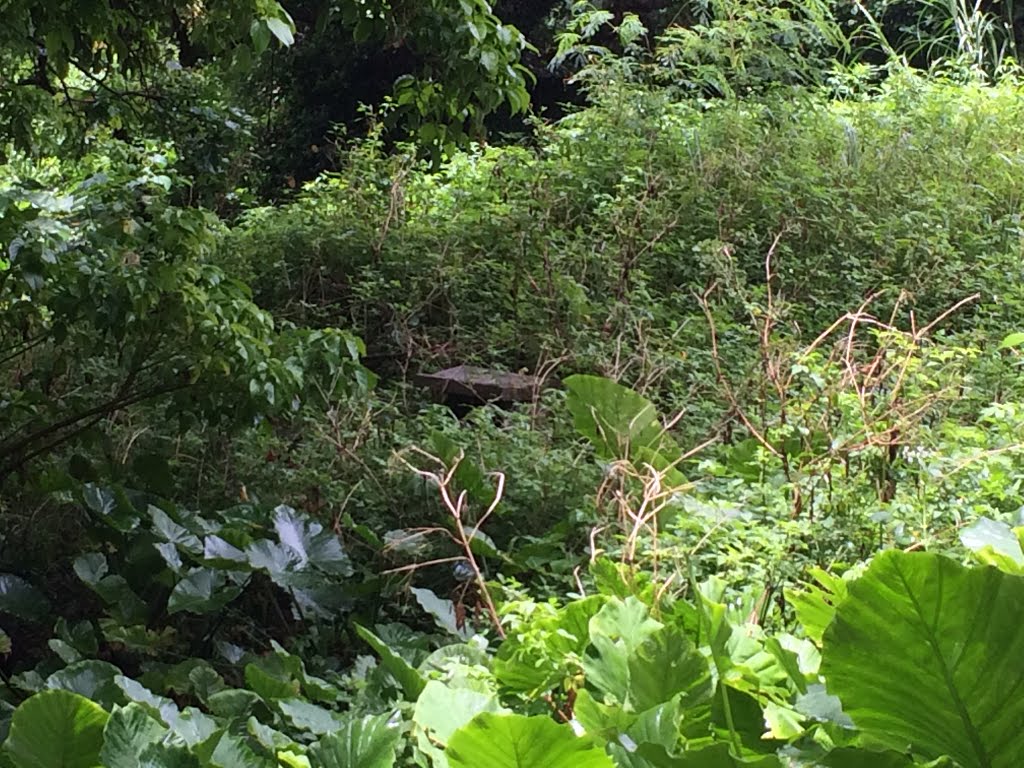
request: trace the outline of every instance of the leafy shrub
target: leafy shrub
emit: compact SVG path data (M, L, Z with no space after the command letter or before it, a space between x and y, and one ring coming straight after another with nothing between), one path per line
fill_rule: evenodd
M4 308L0 332L4 349L0 375L9 394L0 404L0 478L102 425L104 418L139 403L157 401L167 406L166 418L236 422L287 410L318 382L337 389L365 387L370 381L358 362L361 345L353 336L334 330L301 331L293 326L276 327L270 315L253 304L248 288L209 262L209 255L222 229L209 212L175 206L168 195L175 184L169 158L156 146L140 147L112 144L64 175L43 167L38 178L12 176L0 193L0 239L9 244L0 266L0 307ZM40 189L45 181L54 191Z
M353 327L367 339L372 361L383 369L402 371L455 362L480 362L512 369L560 359L565 369L601 373L670 397L668 409L715 395L707 376L707 330L694 295L707 294L721 323L742 322L748 305L764 299L765 255L775 242L773 277L786 290L786 331L807 340L875 293L874 313L909 324L909 315L935 317L966 297L979 292L982 300L950 321L949 327L1001 334L1019 310L1020 241L1017 202L1021 199L1020 92L1012 80L993 88L904 75L892 77L867 98L837 103L812 94L760 103L727 101L705 108L621 84L593 94L595 105L542 131L537 149L489 148L454 156L438 175L402 157L385 160L372 142L354 151L343 174L312 184L291 207L253 212L222 249L221 261L246 276L262 306L316 322ZM725 351L742 367L746 342L740 330Z
M151 688L101 661L77 661L55 673L11 714L3 756L15 768L47 764L116 765L144 756L194 765L397 765L397 754L416 754L436 765L536 765L538 749L552 765L647 766L706 763L776 765L915 764L948 756L964 766L1010 766L1020 752L1019 707L1014 694L1024 676L1019 660L1023 641L1013 614L1024 596L1022 577L987 567L966 568L937 554L888 552L878 556L862 574L802 597L803 629L818 642L785 633L767 633L718 599L713 581L700 586L688 600L598 594L555 611L520 603L508 613L510 633L494 660L477 641L446 643L427 657L389 645L368 629L359 631L379 652L393 691L379 716L338 712L338 704L354 695L335 682L311 674L303 661L276 645L273 654L244 664L245 688L233 688L214 667L195 661L146 677ZM516 713L532 699L551 701L570 723ZM177 690L178 702L160 694Z

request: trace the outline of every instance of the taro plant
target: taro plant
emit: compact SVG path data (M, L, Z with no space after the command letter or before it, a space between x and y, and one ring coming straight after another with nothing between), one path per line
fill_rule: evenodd
M381 658L355 677L313 675L308 662L273 643L271 653L257 656L227 643L215 664L194 659L176 665L152 664L136 679L107 661L81 658L39 680L34 693L8 714L1 759L14 768L48 765L118 766L132 764L215 766L395 766L403 755L433 766L591 765L636 768L687 765L835 766L869 764L908 766L949 758L965 768L1013 766L1021 748L1019 686L1024 683L1023 636L1016 618L1024 602L1018 539L990 526L966 538L985 558L1006 557L1008 573L990 566L966 567L940 554L887 551L842 580L821 575L824 588L793 593L801 623L794 633L764 631L741 605L723 602L724 584L715 579L687 585L686 593L633 588L609 562L595 559L589 580L596 593L558 607L520 599L497 607L506 636L493 654L482 637L456 640L456 628L439 619L440 634L431 644L383 624L359 633ZM312 557L319 539L287 528L279 510L279 545ZM273 549L274 544L257 542L249 551Z

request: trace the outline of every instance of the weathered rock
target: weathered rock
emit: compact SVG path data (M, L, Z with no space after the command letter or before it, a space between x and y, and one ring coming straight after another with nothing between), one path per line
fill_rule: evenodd
M540 377L518 373L511 373L463 365L429 374L422 374L413 378L416 384L429 388L439 402L452 402L481 404L491 402L502 403L531 402L544 387L544 382Z

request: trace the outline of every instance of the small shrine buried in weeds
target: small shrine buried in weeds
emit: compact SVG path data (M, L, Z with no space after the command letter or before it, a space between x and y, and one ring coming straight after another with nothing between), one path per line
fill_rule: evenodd
M533 401L544 387L544 378L522 373L512 373L465 365L461 365L434 373L417 375L413 382L429 389L437 402L442 402L453 407L469 407L491 403L502 405Z

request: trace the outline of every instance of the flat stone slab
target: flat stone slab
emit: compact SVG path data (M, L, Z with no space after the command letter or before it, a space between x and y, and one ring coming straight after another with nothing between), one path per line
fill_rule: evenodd
M483 402L501 401L508 402L530 402L544 385L540 377L525 374L511 373L464 365L460 365L434 373L417 375L414 379L415 384L427 387L440 399L451 397L469 398Z

